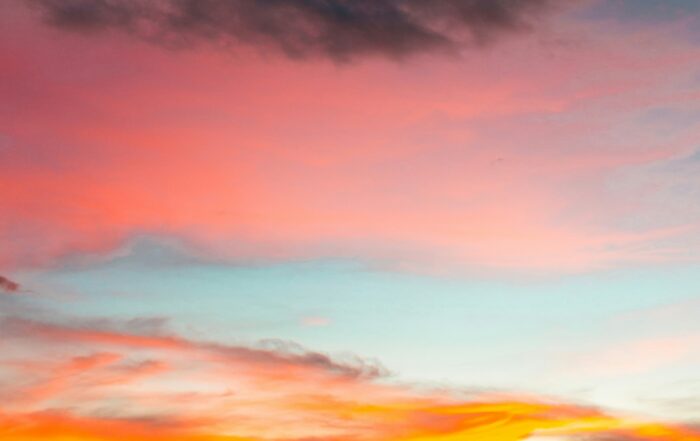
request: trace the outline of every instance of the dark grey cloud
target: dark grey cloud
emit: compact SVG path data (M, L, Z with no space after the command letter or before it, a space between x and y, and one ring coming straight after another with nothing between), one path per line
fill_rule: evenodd
M225 45L247 44L266 49L280 50L291 57L326 57L339 61L370 55L399 58L422 52L455 52L464 47L483 46L506 34L531 28L540 17L551 10L552 0L31 0L40 10L48 23L63 29L90 32L108 30L120 30L151 41L176 47L184 47L204 41Z
M13 294L19 292L20 288L19 284L3 276L0 276L0 293L8 293Z

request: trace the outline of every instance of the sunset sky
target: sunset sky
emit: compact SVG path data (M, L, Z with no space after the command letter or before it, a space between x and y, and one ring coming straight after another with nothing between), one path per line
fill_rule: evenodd
M700 441L700 1L690 0L5 0L0 3L0 441L516 441Z

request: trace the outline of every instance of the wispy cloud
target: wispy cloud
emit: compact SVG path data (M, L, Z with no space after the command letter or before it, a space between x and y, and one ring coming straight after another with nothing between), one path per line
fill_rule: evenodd
M665 367L674 365L690 357L700 355L700 335L695 334L640 338L629 341L610 344L596 351L577 356L569 369L571 372L593 377L615 377L646 373Z
M0 320L0 328L7 338L22 338L26 337L58 343L67 343L71 342L111 347L120 347L130 349L142 349L161 350L197 354L202 357L235 363L243 363L253 366L257 365L261 373L271 367L275 369L287 367L284 371L291 375L302 374L307 370L350 378L372 378L386 375L386 370L380 365L355 358L349 363L337 362L327 355L317 352L309 351L298 345L281 340L264 340L261 347L234 346L188 340L175 335L146 332L139 332L131 327L132 321L117 325L117 330L113 321L92 321L81 327L35 321L14 317L10 317ZM118 329L124 327L129 330Z

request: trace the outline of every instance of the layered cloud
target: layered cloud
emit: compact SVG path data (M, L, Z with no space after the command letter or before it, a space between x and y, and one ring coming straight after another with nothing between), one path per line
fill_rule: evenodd
M694 429L617 416L589 407L512 394L470 394L447 390L435 391L394 383L367 372L361 361L344 362L328 356L280 344L266 348L195 341L167 331L160 321L77 320L48 322L19 317L5 317L2 323L3 349L0 361L0 377L6 386L2 388L3 412L0 416L0 436L18 441L71 439L82 440L286 440L319 439L344 440L518 440L533 436L615 435L642 440L698 440L700 436Z

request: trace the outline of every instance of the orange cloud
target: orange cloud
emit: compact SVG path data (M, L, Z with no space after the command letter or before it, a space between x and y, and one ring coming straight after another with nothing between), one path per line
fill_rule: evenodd
M31 322L3 324L3 334L8 342L0 359L0 375L22 380L3 392L4 410L0 417L0 438L20 441L39 440L111 441L116 439L193 441L198 440L290 440L328 439L341 441L384 440L398 441L483 440L515 441L533 436L568 436L588 434L627 435L644 441L700 440L700 434L692 429L614 415L588 407L529 397L480 394L468 398L444 391L425 391L368 376L349 375L340 362L328 356L299 350L292 355L283 347L267 350L193 341L177 335L128 334L115 328L101 329L96 321L90 328ZM113 348L114 352L104 352L105 347Z
M544 436L613 435L623 439L658 441L694 441L700 439L700 432L677 426L626 421L593 412L585 412L564 406L511 402L477 403L417 409L377 407L365 412L373 414L370 420L360 414L346 415L362 425L364 434L355 435L349 434L319 438L342 441L370 439L400 441L448 441L465 439L483 441L517 441L536 435ZM80 417L59 413L33 413L20 415L0 415L0 436L15 441L61 440L90 441L134 440L193 441L240 440L259 441L271 439L262 434L258 437L217 434L191 426L185 421L126 421ZM320 439L310 435L304 438L287 438L291 440L306 439ZM274 418L268 422L274 424Z
M12 415L0 414L0 438L15 441L121 441L125 440L138 441L246 441L246 439L231 436L201 435L188 435L186 430L178 426L177 421L170 421L165 424L134 422L104 419L82 418L58 412L45 412L20 415Z

